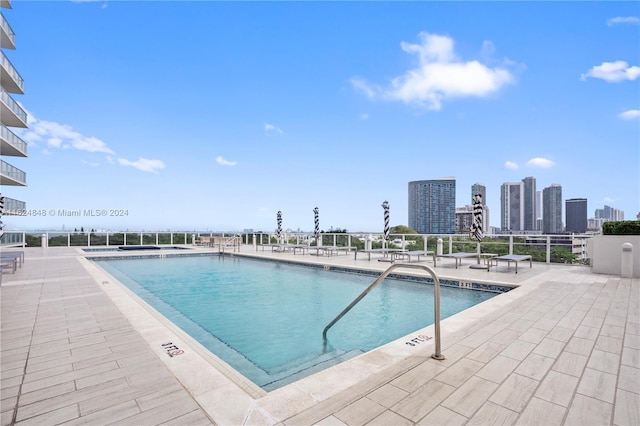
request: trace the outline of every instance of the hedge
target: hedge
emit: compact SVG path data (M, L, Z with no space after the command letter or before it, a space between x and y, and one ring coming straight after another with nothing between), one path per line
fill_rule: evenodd
M604 222L602 228L602 235L640 235L640 220L631 220L629 221L614 221Z

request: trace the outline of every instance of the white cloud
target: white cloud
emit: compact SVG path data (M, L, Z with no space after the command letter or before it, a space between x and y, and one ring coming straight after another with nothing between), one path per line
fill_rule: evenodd
M491 41L485 40L483 43L480 55L483 60L488 61L492 58L496 50L495 46Z
M527 166L532 167L545 168L549 168L555 165L556 164L552 161L544 158L537 157L532 159L527 162Z
M99 163L95 162L91 162L84 160L82 160L82 163L89 166L94 167L96 167L100 165Z
M619 60L614 62L603 62L601 65L592 67L587 73L581 75L580 80L585 81L589 77L602 79L608 82L619 82L627 80L636 80L640 75L640 67L636 66L631 66L625 61Z
M382 90L379 87L370 85L366 80L359 77L354 77L350 79L350 82L356 90L361 92L370 99L374 99Z
M639 119L640 117L640 110L634 109L630 110L628 110L618 114L618 117L622 119L627 120Z
M92 136L88 137L77 131L72 126L55 122L38 119L28 112L28 122L29 128L22 131L18 130L24 140L31 144L45 143L48 148L67 149L76 149L81 151L94 152L100 152L110 154L115 154L102 140Z
M360 119L364 121L364 120L368 120L369 116L369 114L367 113L363 113L361 114L360 115Z
M618 17L612 18L607 20L607 26L611 26L619 24L626 24L639 25L640 23L640 18L639 18L635 16L628 16L626 17Z
M355 90L362 92L371 99L378 98L389 100L397 100L410 104L417 104L433 110L439 110L444 99L473 96L478 97L485 97L497 91L502 87L515 81L508 69L498 67L492 68L474 60L465 62L458 59L454 53L454 41L449 37L421 32L419 36L420 44L413 44L403 41L400 46L405 52L418 55L419 66L391 80L391 85L386 89L370 84L364 79L357 77L349 79ZM484 54L492 53L494 47L491 42L485 41L482 46Z
M230 161L226 160L221 156L217 156L216 158L216 162L221 165L226 166L234 166L238 163L235 161Z
M112 164L116 163L113 157L116 153L108 147L106 143L97 137L84 135L69 125L45 120L40 120L26 110L29 128L25 129L15 129L21 138L31 145L45 144L42 153L45 155L52 155L51 148L57 149L68 150L73 149L86 152L107 154L105 157L107 163ZM156 173L165 167L164 163L160 160L155 160L140 158L136 161L132 161L122 158L118 158L117 163L123 166L130 166L146 172ZM83 161L86 165L95 166L99 164L94 162Z
M508 169L515 170L519 168L518 164L510 161L506 161L504 165L504 167Z
M278 127L268 123L265 123L264 127L266 132L275 132L281 134L285 133Z
M132 161L122 158L118 158L118 163L123 166L130 166L142 171L147 172L154 173L158 174L158 170L165 168L165 164L160 160L144 159L146 158L139 157L137 161Z

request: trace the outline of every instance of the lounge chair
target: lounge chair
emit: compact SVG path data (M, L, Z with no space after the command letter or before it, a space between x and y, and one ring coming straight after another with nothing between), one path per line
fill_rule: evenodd
M3 274L5 269L5 268L10 269L12 270L12 274L14 274L17 268L18 259L17 255L12 257L4 257L0 258L0 267L2 268ZM5 255L3 252L3 256Z
M506 261L508 264L508 270L512 261L515 263L515 272L517 275L518 269L518 262L521 261L529 260L531 269L532 265L532 255L504 255L502 256L494 257L490 259L492 263L495 261L496 268L499 261Z
M410 264L411 262L411 258L416 257L418 262L420 262L420 256L432 256L434 266L436 266L436 256L434 251L416 250L412 251L406 251L396 252L391 255L393 260L404 259L405 257Z
M24 251L18 251L20 250L12 251L14 250L8 251L2 250L1 255L3 258L7 257L11 258L12 257L16 257L18 262L18 268L21 268L23 263L24 263Z
M455 266L457 270L459 264L460 266L463 258L477 258L478 254L477 253L467 252L458 252L456 253L452 253L440 255L437 255L437 257L448 258L453 258L455 261Z
M390 254L395 252L402 251L401 249L375 248L377 249L370 249L356 250L354 256L354 261L357 257L358 253L367 253L369 262L371 259L371 253L379 253L383 254L383 258L377 260L386 261L392 261Z
M344 246L321 246L320 249L323 250L325 255L330 256L335 254L337 255L342 251L344 251L347 256L350 251L356 251L357 254L357 249L356 247Z
M286 243L284 244L276 244L272 245L272 252L280 252L293 251L295 246L297 245L291 244Z

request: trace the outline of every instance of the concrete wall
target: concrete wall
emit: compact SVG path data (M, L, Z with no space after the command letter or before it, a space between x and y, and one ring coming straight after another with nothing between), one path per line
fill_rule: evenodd
M640 278L640 235L601 235L593 238L587 241L587 254L591 260L592 270L595 273L599 273L617 275L621 275L622 255L622 247L624 243L631 243L633 246L633 278Z

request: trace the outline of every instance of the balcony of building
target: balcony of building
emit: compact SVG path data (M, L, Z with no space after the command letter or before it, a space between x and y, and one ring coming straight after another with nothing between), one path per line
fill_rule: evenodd
M4 197L4 207L3 216L21 216L25 215L26 203L22 201L7 197Z
M27 128L27 114L25 110L19 106L19 104L11 97L7 91L3 88L0 92L0 101L1 106L0 113L0 122L5 125L11 127L18 127Z
M20 138L12 132L4 125L0 124L0 153L4 156L10 156L27 157L27 143Z
M4 53L5 52L0 51L0 79L1 85L7 92L11 93L24 94L24 80Z
M12 165L0 159L0 185L15 186L27 186L26 179L26 173Z
M10 26L2 14L0 12L0 47L6 49L15 49L15 34ZM0 4L3 8L10 8L10 4L7 0L0 0ZM9 5L8 7L5 4Z

